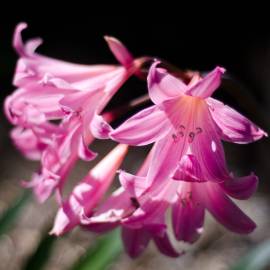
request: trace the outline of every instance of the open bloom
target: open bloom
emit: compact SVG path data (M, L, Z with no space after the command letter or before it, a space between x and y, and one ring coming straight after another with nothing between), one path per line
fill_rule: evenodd
M104 195L110 187L115 176L117 170L121 164L128 150L128 145L119 145L117 146L95 166L81 182L75 186L72 192L68 198L62 204L56 216L54 227L51 233L53 234L60 235L72 229L80 223L80 218L83 214L90 215L95 207L96 207Z
M87 148L93 139L93 134L98 133L100 137L107 127L105 123L97 130L102 119L99 115L116 92L128 78L139 70L146 58L134 59L121 42L114 38L110 37L105 38L111 50L121 65L85 65L75 64L53 59L36 53L35 49L41 44L41 39L33 39L24 44L21 37L21 31L26 28L26 24L22 23L17 26L14 36L13 45L20 57L18 61L13 84L19 88L5 100L5 111L8 118L16 127L12 132L12 138L15 144L27 158L41 159L41 167L39 172L34 175L32 181L24 185L34 188L37 197L41 202L47 199L54 190L60 191L68 174L79 157L85 160L91 160L97 155ZM111 115L107 114L107 120L111 120Z
M254 222L239 209L229 197L230 196L237 199L248 199L256 190L258 178L254 175L240 178L235 178L223 183L215 183L210 181L200 182L190 179L190 171L185 171L184 163L180 169L183 169L179 179L171 178L165 178L161 181L152 183L148 183L146 177L141 177L132 175L125 172L121 172L120 177L121 182L125 190L137 201L138 207L132 214L122 219L123 224L131 228L138 229L148 225L153 224L157 217L164 216L168 208L172 207L172 223L174 232L176 239L192 243L196 241L203 231L204 217L206 209L223 225L228 229L237 233L243 234L252 232L256 226ZM195 168L191 171L196 175ZM179 180L189 178L189 181Z
M177 257L183 254L183 252L178 252L173 246L168 235L164 212L161 212L153 217L149 222L143 223L139 226L130 225L124 221L130 218L140 209L139 198L141 194L136 194L129 189L128 190L123 182L123 185L111 194L107 199L91 212L89 211L80 216L80 224L86 229L100 233L113 229L118 226L121 226L123 243L126 251L132 258L139 256L145 249L152 239L159 250L159 251L165 255L172 257ZM129 175L123 172L120 172L120 176L121 182L128 178L129 183L137 184L141 185L141 191L145 185L145 181L138 182L135 176ZM143 164L137 174L137 177L144 180L144 178L147 173L151 154L150 154Z
M231 108L210 97L220 84L221 76L225 70L219 66L202 79L195 75L188 85L157 66L160 62L155 62L150 69L148 77L148 86L150 98L155 104L130 118L116 129L110 133L111 138L119 142L135 145L146 145L154 142L152 159L150 163L149 171L146 177L149 183L158 182L168 178L179 180L200 182L209 181L216 183L221 183L225 181L231 181L233 178L226 167L225 158L221 140L237 143L248 143L259 139L267 134L246 118Z

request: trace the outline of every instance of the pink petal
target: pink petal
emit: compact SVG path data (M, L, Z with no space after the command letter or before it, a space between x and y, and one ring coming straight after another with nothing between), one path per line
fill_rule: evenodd
M199 184L203 185L200 195L202 196L202 200L203 204L218 221L228 229L236 233L243 234L251 233L256 227L256 224L237 207L222 191L218 186L218 184L208 182L207 184Z
M90 128L92 133L95 138L101 139L105 139L109 138L109 133L113 131L112 127L107 123L103 117L103 116L96 114L95 113L93 120L92 120Z
M197 159L194 155L190 154L186 154L181 158L180 162L176 171L172 177L173 180L184 181L189 181L194 182L192 181L198 182L205 181L202 172L200 165Z
M179 252L175 250L175 249L172 245L167 233L163 233L165 234L161 236L156 236L154 237L154 241L160 252L165 255L173 258L178 257L184 254L184 252L179 253Z
M89 149L88 146L82 136L80 136L78 148L78 157L82 159L82 160L89 161L90 161L96 158L97 155L98 154L94 152Z
M197 126L194 126L194 135L191 139L190 148L191 153L195 156L199 163L202 171L202 175L204 176L204 180L219 182L223 182L227 179L231 179L229 173L226 167L226 164L224 152L219 135L217 131L214 123L206 105L205 105L198 115L196 120L197 122Z
M130 118L121 125L116 129L109 134L112 139L122 143L126 143L132 145L146 145L154 142L160 139L166 135L169 131L171 125L166 118L165 112L161 110L156 106L152 106L148 108L141 111Z
M158 183L154 184L146 191L144 195L138 198L138 202L139 208L132 213L132 215L122 220L124 224L133 228L139 228L146 225L154 224L157 218L163 217L167 209L170 205L172 203L176 200L176 190L178 185L178 181L172 181L165 179L167 180L163 180L163 183Z
M106 36L104 37L110 49L116 58L122 65L127 67L131 65L133 61L133 57L126 47L117 39L113 37Z
M148 244L151 238L151 234L145 229L131 229L124 226L123 225L122 232L122 238L124 245L125 250L131 258L135 258L139 256L144 251Z
M221 186L226 193L232 197L243 200L243 199L247 199L252 196L252 194L256 191L258 183L258 177L254 174L252 173L251 175L242 177L232 177L231 179L221 183Z
M155 104L159 104L166 100L173 98L175 98L181 96L186 91L187 87L181 80L171 75L165 70L161 68L157 68L157 66L160 62L156 61L150 68L147 80L148 82L148 86L149 94L151 99Z
M118 222L124 217L134 211L134 207L130 198L130 196L122 187L120 188L119 188L108 197L98 208L94 213L92 216L88 217L85 215L81 215L80 220L81 224L89 226L95 226L95 225L99 226L99 224L114 224Z
M245 117L230 107L212 98L207 101L210 106L210 111L213 118L220 130L222 134L222 139L232 142L237 143L249 143L258 140L264 136L268 136L266 132L265 132Z
M146 176L148 172L149 168L149 164L152 156L152 151L150 151L150 152L140 168L137 173L136 176L123 171L120 171L119 175L119 179L121 184L124 188L130 195L132 197L138 198L139 197L150 187L151 183L147 182Z
M117 66L109 65L92 65L90 66L70 63L63 61L43 56L34 52L36 48L40 45L41 41L40 39L35 39L28 41L24 46L21 36L21 31L27 27L26 23L22 23L17 26L14 34L13 43L14 47L18 53L22 58L18 62L14 79L14 84L18 86L24 85L30 81L40 79L47 74L55 78L61 78L69 83L73 83L98 76L109 73L114 70Z
M142 195L147 189L149 186L146 181L146 178L144 177L136 176L123 171L121 171L119 175L119 179L121 184L125 190L129 193L131 197L138 197Z
M23 154L26 157L33 160L39 160L41 157L42 152L43 152L47 145L40 140L31 129L25 129L21 127L17 127L11 130L11 137L15 145Z
M94 208L108 189L111 183L114 178L116 171L119 168L128 149L126 145L118 145L101 161L91 170L89 172L87 176L73 189L72 193L69 197L63 204L58 213L55 220L55 224L52 233L59 235L71 229L80 222L80 217L84 214L88 215L92 212Z
M21 32L28 27L26 23L21 23L16 26L16 27L13 40L13 46L16 50L20 56L32 56L35 50L42 42L42 40L38 38L28 41L26 45L24 45L21 36Z
M180 142L176 142L169 136L167 136L156 142L153 148L153 155L149 167L149 171L147 177L147 181L150 183L160 183L169 178L175 171L177 167L179 160L184 152L185 152L188 145L184 143Z
M196 96L201 98L205 98L210 97L213 93L220 85L221 81L221 77L222 75L225 71L225 69L220 67L216 67L213 71L209 73L202 79L188 90L186 92L187 95Z
M181 194L179 194L179 199L173 204L172 213L173 227L176 238L180 241L180 240L191 243L195 242L200 236L202 232L203 228L204 218L204 208L199 204L198 199L196 195L196 192L192 189L189 194L185 194L190 198L183 198ZM194 187L194 184L191 185Z

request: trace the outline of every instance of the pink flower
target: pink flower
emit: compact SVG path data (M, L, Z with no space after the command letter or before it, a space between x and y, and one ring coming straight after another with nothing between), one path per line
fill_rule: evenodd
M80 218L83 214L90 215L94 209L100 201L111 185L114 178L117 170L121 164L128 150L128 146L120 144L116 147L105 157L95 167L89 171L88 175L78 184L74 188L70 196L62 203L61 207L58 211L55 221L54 226L51 233L56 235L60 235L72 229L80 223Z
M171 75L161 68L157 68L159 62L155 62L150 69L148 77L148 85L150 98L156 104L143 110L130 118L115 130L109 134L114 140L132 145L146 145L154 142L153 156L147 176L147 182L151 183L163 181L165 179L171 178L179 180L200 182L205 181L211 181L217 183L221 183L225 181L231 181L232 177L226 167L224 154L221 139L236 143L247 143L258 140L263 136L267 134L246 118L231 108L216 100L210 97L220 84L221 76L225 70L222 68L218 67L206 76L202 78L195 76L187 86L182 81Z
M17 128L11 133L15 144L27 158L41 159L41 167L39 172L34 175L32 181L24 185L33 188L39 201L44 202L54 190L61 191L67 176L79 157L85 160L91 160L97 155L89 150L88 145L94 140L93 135L100 137L106 137L111 128L103 120L100 114L113 96L127 79L135 73L139 73L140 66L145 62L147 58L134 59L121 42L114 38L110 37L105 38L111 50L121 65L94 65L90 66L70 63L53 59L39 54L34 51L41 43L41 39L33 39L24 44L21 37L21 31L27 27L26 23L21 23L16 27L13 44L20 57L18 61L13 84L19 88L5 100L5 111L8 118ZM107 120L112 120L112 115L107 114ZM26 140L30 144L25 144Z
M138 200L140 198L140 194L136 194L127 188L120 187L114 192L100 205L93 212L81 216L80 220L81 224L84 228L95 232L102 233L121 225L122 229L122 238L126 252L133 258L138 257L145 249L151 240L153 240L160 252L168 256L177 257L183 254L183 252L178 252L173 246L168 236L164 213L157 214L152 220L145 224L141 223L141 226L135 226L127 224L124 221L128 219L134 215L140 207ZM122 172L120 174L121 181L123 181L122 176L129 176L129 183L136 189L142 189L145 185L145 181L137 181L137 179L143 179L147 172L151 153L141 167L136 177ZM140 185L140 187L135 187L136 183Z
M221 139L237 143L248 143L259 139L267 134L246 118L234 110L209 96L219 87L224 69L218 67L204 78L195 76L188 85L169 74L163 68L157 68L159 62L155 62L149 72L148 78L149 96L155 104L130 118L110 134L114 140L132 145L143 145L154 143L148 169L144 176L136 176L121 172L120 177L121 183L125 190L129 192L131 197L135 198L139 206L132 214L122 219L124 225L134 229L139 229L153 223L157 217L163 216L168 208L172 205L174 233L177 239L192 242L196 241L202 231L205 209L211 212L216 219L231 231L239 233L250 233L255 227L255 223L249 218L229 199L228 195L237 199L245 199L252 195L256 189L258 178L252 173L248 176L238 178L233 176L227 169Z
M256 227L255 223L236 206L229 197L230 196L236 199L247 199L255 192L258 180L255 175L232 179L223 183L216 183L209 181L202 182L192 181L187 181L171 178L164 178L163 181L152 183L147 183L147 177L142 177L134 176L125 172L120 173L120 178L123 188L136 200L139 207L132 214L122 219L122 223L130 228L137 229L143 228L154 222L159 217L165 215L168 208L172 207L172 221L174 233L176 239L192 243L196 241L203 231L205 210L207 210L223 225L228 229L234 232L244 234L252 232ZM181 174L181 179L185 179L185 174ZM185 165L181 165L184 170Z

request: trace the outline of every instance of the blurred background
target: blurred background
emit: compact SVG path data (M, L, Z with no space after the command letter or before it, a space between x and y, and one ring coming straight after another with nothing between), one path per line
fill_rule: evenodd
M254 254L260 245L270 238L270 217L269 155L270 145L267 138L249 145L234 145L225 143L225 150L229 168L238 175L243 175L253 171L260 177L260 187L252 199L238 203L246 213L256 221L258 228L249 236L239 236L225 230L210 217L206 219L205 234L194 246L183 245L189 252L179 259L171 259L159 254L154 245L150 245L144 255L134 261L120 251L121 247L116 234L101 239L94 234L77 229L67 235L56 240L47 236L57 209L54 197L43 205L39 205L20 185L20 180L29 178L34 170L38 169L38 164L24 159L13 146L9 136L10 126L1 111L0 154L0 269L46 269L50 270L79 269L103 269L102 266L85 266L89 260L102 257L106 266L110 265L110 269L167 269L213 270L226 269L248 269L240 259L249 257L254 261ZM208 71L219 65L225 67L228 72L221 89L216 93L216 97L232 106L269 132L270 128L270 32L261 25L247 24L241 20L235 25L227 25L214 29L211 24L205 24L203 28L198 24L183 23L177 19L164 22L157 18L150 20L143 19L139 21L132 18L100 17L90 16L84 22L59 20L57 22L45 21L24 17L20 17L7 21L2 21L0 25L0 95L1 101L14 90L12 79L17 57L11 45L12 36L16 24L21 21L27 21L29 28L23 34L24 39L39 36L45 41L38 51L43 54L68 61L86 64L107 63L116 63L104 40L102 35L112 35L121 40L135 56L148 55L160 57L182 69ZM146 83L133 77L113 100L110 106L114 107L147 92ZM122 167L134 173L146 153L144 148L137 148L131 150ZM89 163L80 162L70 178L70 184L78 182L96 161ZM112 142L95 142L93 148L101 153L105 153L114 146ZM106 242L113 243L114 252L106 247ZM260 250L269 250L269 244Z

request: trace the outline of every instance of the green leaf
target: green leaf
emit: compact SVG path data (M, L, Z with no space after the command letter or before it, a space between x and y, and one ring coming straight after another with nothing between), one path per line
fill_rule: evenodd
M49 258L54 244L57 238L46 234L41 241L39 245L33 254L28 260L25 265L23 269L26 270L41 270L46 264Z
M8 230L20 213L21 210L31 198L31 191L27 190L25 190L23 194L19 199L15 201L13 205L3 213L2 217L0 219L0 235L4 234Z
M123 249L121 241L120 232L119 230L114 230L114 231L98 239L94 247L90 247L89 249L79 262L74 265L71 269L74 270L100 270L107 269L115 260L119 256Z
M270 264L270 240L266 240L255 248L250 252L238 261L236 265L231 268L231 270L261 270L266 269L267 265L269 268Z

